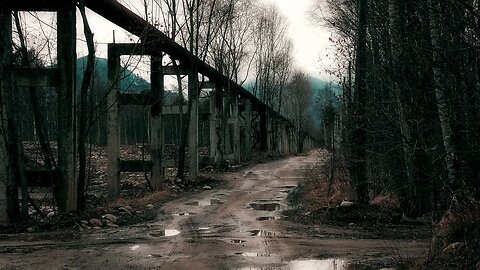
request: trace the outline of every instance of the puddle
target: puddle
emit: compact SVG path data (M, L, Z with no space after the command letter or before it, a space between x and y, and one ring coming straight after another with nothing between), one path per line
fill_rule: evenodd
M287 189L293 189L298 187L295 185L283 185L285 186L281 186L278 188Z
M234 243L244 243L247 241L239 239L238 239L234 239L229 242Z
M291 261L286 264L277 266L248 267L242 268L238 270L353 270L360 269L354 265L350 265L346 260L340 259L314 260L316 259L306 259L304 260L297 260ZM235 253L236 255L240 255L250 257L257 257L253 255L258 253Z
M190 202L185 203L185 205L201 206L205 206L216 205L223 204L223 202L221 200L217 199L203 199L205 200L201 200Z
M192 215L195 213L183 212L181 213L172 213L173 216L187 216Z
M281 217L271 216L264 216L262 217L258 217L255 219L259 221L274 220L279 220L280 218Z
M319 260L312 259L308 260L298 260L290 261L288 264L288 269L293 270L345 270L350 269L346 260L340 259L333 259Z
M282 198L277 198L273 199L259 199L255 201L258 202L263 202L261 203L268 202L278 202L282 201Z
M246 252L237 252L233 254L236 255L237 255L245 257L268 257L272 256L268 253L262 253Z
M249 206L255 210L266 211L276 211L285 210L287 207L278 203L250 203Z
M273 236L277 235L277 233L269 231L263 230L250 230L252 231L248 231L251 235L249 236Z
M175 236L180 234L180 231L173 229L165 229L167 230L163 230L150 233L151 236L154 237L161 237L163 236L168 237Z

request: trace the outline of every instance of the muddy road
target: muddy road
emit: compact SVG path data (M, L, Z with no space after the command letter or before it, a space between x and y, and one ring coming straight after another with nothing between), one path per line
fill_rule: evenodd
M352 269L357 269L353 266L356 262L369 263L387 263L404 258L421 255L427 247L427 241L409 240L392 241L379 239L369 239L360 232L351 229L301 225L282 220L282 211L290 207L287 202L288 192L302 180L305 171L320 159L316 153L307 156L292 157L247 168L239 172L225 175L226 187L200 191L196 194L180 198L165 204L158 211L162 214L157 221L133 226L98 230L86 233L58 232L46 234L30 234L4 235L0 237L0 269L205 269Z

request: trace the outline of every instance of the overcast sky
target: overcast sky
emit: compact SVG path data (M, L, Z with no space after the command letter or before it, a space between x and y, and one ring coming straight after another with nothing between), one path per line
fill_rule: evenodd
M266 3L270 2L275 4L287 20L289 35L294 43L294 61L295 67L303 70L313 76L328 79L329 77L325 72L325 66L329 66L332 61L327 55L331 49L331 45L329 41L330 32L311 20L309 13L315 0L260 0ZM128 42L131 37L127 36L124 30L119 28L92 12L88 12L90 23L95 36L95 40L98 44L97 53L100 57L106 57L106 44L112 42L113 30L115 30L116 42ZM83 35L82 24L79 17L77 26L79 33L79 38L82 39ZM85 47L79 46L78 51L79 56L87 54ZM134 36L132 41L136 41ZM130 4L130 8L134 8Z

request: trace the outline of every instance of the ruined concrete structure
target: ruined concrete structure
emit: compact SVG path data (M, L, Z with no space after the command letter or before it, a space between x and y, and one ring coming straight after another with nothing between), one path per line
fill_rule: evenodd
M197 175L200 161L212 164L219 164L226 160L236 163L249 159L254 149L265 151L279 151L286 155L295 152L294 142L296 138L293 124L242 87L192 54L169 38L163 33L117 2L109 0L86 0L86 7L140 38L141 42L134 44L108 44L108 74L110 91L107 98L108 118L108 169L109 197L116 198L120 195L120 172L144 170L152 172L152 185L154 189L160 189L164 180L163 170L166 165L171 166L168 161L162 160L164 131L161 119L165 113L174 113L172 108L163 108L164 75L174 75L179 71L189 76L189 84L199 90L194 97L188 97L193 101L191 110L188 143L188 164L189 176L193 181ZM67 211L76 210L76 153L75 149L76 135L74 131L75 117L74 105L75 100L76 40L76 0L17 0L11 1L3 0L0 5L1 15L5 18L10 16L12 10L23 11L49 11L57 13L57 50L58 68L48 68L32 70L16 70L15 79L19 85L34 86L53 86L58 88L58 163L60 179L58 186L65 196L60 209ZM148 161L128 160L121 159L120 151L118 106L141 105L150 107L150 147L152 159ZM151 55L151 89L146 93L134 97L120 93L117 86L121 72L120 59L121 55ZM209 157L201 157L198 148L198 122L199 92L203 89L209 89L209 108L208 112L209 134ZM4 54L11 54L11 32L7 35L3 31L0 49ZM162 59L166 55L180 62L180 66L178 70L171 66L163 66ZM0 181L0 217L4 211L3 185ZM1 19L1 29L11 29L11 19ZM2 92L13 91L10 84L2 83ZM198 74L205 76L209 80L200 84ZM306 138L305 150L312 146L312 141ZM5 172L7 164L0 163L0 172ZM275 134L278 141L273 142L272 129L276 129ZM12 65L2 60L2 66Z

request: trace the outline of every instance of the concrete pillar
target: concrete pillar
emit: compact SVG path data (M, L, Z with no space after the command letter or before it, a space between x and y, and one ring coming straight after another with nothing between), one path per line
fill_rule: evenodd
M162 119L163 115L162 108L163 110L164 96L164 79L162 67L162 55L157 56L153 55L151 57L151 87L152 103L150 111L151 120L150 135L151 152L152 162L152 172L151 183L154 190L160 190L164 182L163 159L164 131L164 127Z
M218 164L220 162L218 144L219 140L218 139L218 123L217 116L218 118L217 99L217 91L211 91L209 98L209 140L210 144L209 145L209 153L210 163L214 164Z
M58 165L60 177L57 186L60 195L58 203L60 211L73 211L77 209L77 188L76 165L76 155L75 118L75 99L76 93L75 89L76 61L76 10L75 1L71 0L67 0L61 2L57 15L57 56L60 79L58 94Z
M266 107L261 107L259 108L260 126L260 139L259 137L260 145L260 150L264 152L268 151L268 134L267 115L267 111Z
M281 150L284 155L288 155L290 154L289 143L289 138L288 134L287 125L285 122L282 122L280 126L281 130L279 131L281 132L280 136L281 140L282 150Z
M188 149L189 155L189 181L195 181L198 175L199 164L198 141L198 130L199 96L199 89L198 72L197 68L194 63L190 68L188 79L188 84L189 94L192 94L187 98L191 99L192 104L191 109L189 131Z
M120 76L120 57L112 47L109 43L108 52L108 75L107 116L107 173L108 193L109 199L115 199L119 197L120 193L120 173L119 169L120 149L120 140L119 136L120 132L120 127L118 105L119 91L118 87Z
M234 158L233 162L239 164L241 160L240 131L239 107L239 98L237 94L233 94L232 97L232 103L231 101L232 109L232 115L231 117L233 125L233 131L232 129L233 135L232 137L233 141L233 154Z
M250 100L251 99L246 98L244 99L245 109L245 143L244 156L247 161L250 157L251 155L252 145L252 104Z

